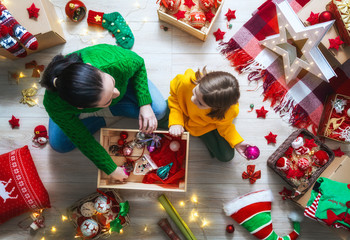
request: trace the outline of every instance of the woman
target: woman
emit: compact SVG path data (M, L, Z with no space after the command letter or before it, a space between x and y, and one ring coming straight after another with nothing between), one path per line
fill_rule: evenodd
M122 168L118 168L104 148L96 141L92 134L106 125L105 119L98 116L101 111L108 112L113 116L124 116L139 119L139 129L147 133L153 132L157 127L157 119L161 119L165 115L166 104L161 94L153 84L147 80L147 75L143 59L135 53L117 46L102 44L82 49L66 56L58 55L53 59L44 72L41 84L46 90L43 103L50 117L49 128L49 140L52 148L59 152L67 152L77 147L85 155L99 168L116 180L125 181L127 177ZM95 115L84 119L84 115Z

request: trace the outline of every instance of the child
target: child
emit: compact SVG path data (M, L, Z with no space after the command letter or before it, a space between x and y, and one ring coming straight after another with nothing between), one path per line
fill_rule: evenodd
M239 109L238 100L240 96L238 80L229 73L220 71L211 72L207 73L205 67L202 72L198 71L195 73L192 69L188 69L184 75L180 74L175 77L170 84L170 95L168 99L168 103L170 111L169 120L169 131L172 136L180 136L183 132L185 128L191 135L196 136L203 140L211 155L221 161L226 162L231 160L234 156L234 148L246 159L244 152L248 144L243 143L243 139L236 130L232 121L238 115Z

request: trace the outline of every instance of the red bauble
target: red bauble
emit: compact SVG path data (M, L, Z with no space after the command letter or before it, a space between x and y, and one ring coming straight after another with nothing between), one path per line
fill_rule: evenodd
M83 19L85 15L87 10L85 4L82 2L78 0L72 0L68 2L65 7L65 12L68 17L73 21L75 22L79 22Z
M234 226L232 225L227 225L226 230L227 233L233 233L235 230Z
M321 13L320 12L319 19L319 23L321 23L333 20L334 19L333 14L329 11L325 11Z
M200 29L204 26L206 21L206 17L204 13L202 12L192 12L190 15L190 25L195 28Z
M199 4L200 8L204 10L205 11L209 11L213 6L214 8L214 1L212 0L199 0Z
M300 158L302 159L299 159L297 165L300 170L305 171L310 165L310 161L309 163L308 159L304 158Z
M128 133L126 131L122 131L120 134L120 138L124 140L128 138Z
M178 10L181 3L181 0L162 0L163 5L170 11L172 12L176 12Z
M117 143L119 146L123 146L125 142L125 140L123 139L119 139Z

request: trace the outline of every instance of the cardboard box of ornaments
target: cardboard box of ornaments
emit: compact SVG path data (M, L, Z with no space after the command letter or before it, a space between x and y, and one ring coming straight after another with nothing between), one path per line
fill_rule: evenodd
M49 0L34 0L30 1L24 0L10 0L3 3L15 19L32 34L37 38L38 42L38 49L34 51L32 50L26 49L28 55L66 42L64 37L63 30L58 20L54 6ZM38 19L30 18L27 10L34 2L35 7L40 9L38 15ZM3 48L0 48L0 55L12 60L19 59Z
M137 130L129 129L122 129L102 128L100 136L100 143L110 155L115 163L125 171L129 176L126 183L122 184L115 181L102 171L98 170L97 188L104 188L132 189L141 190L168 191L177 192L186 192L187 186L188 159L189 139L189 132L184 132L181 137L174 138L170 136L168 131L156 131L151 134L143 134Z
M210 4L214 4L214 0L192 0L196 4L190 8L180 3L184 1L178 0L160 0L161 4L158 10L157 9L159 20L166 22L186 32L205 42L221 10L225 0L216 0L217 7L216 9L215 4L208 8L199 3L202 2L210 2ZM210 22L206 19L204 23L199 23L203 20L204 12L210 12L214 15ZM178 20L174 15L178 10L182 11L186 11L184 18ZM172 4L167 7L161 2L165 2L167 4ZM199 12L201 14L195 14ZM193 14L191 17L191 13ZM199 19L199 21L196 20Z

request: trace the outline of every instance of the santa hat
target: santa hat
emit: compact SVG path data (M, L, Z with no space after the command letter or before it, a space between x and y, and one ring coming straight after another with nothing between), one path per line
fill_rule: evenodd
M282 237L278 236L273 229L271 217L271 203L273 199L272 192L269 190L260 190L258 191L252 192L239 197L225 204L224 205L224 210L227 216L230 216L241 225L245 228L253 235L259 239L274 240L280 240L287 239L294 240L298 238L300 230L300 223L295 220L293 223L294 230L289 235Z

